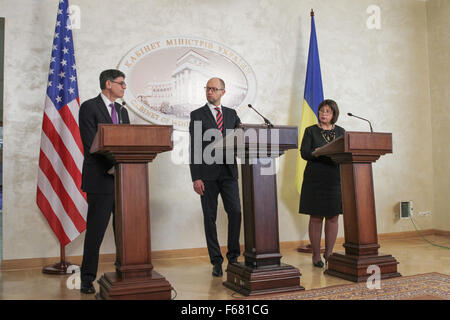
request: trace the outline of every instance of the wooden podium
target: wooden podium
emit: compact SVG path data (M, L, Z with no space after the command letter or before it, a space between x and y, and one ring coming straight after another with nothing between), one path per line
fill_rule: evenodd
M253 125L243 124L240 128L236 129L234 135L226 135L223 148L227 152L233 152L242 160L241 164L245 242L244 263L229 264L226 269L227 279L223 284L227 287L244 295L254 295L281 292L304 290L300 283L301 272L295 267L281 263L279 239L275 159L284 154L285 150L297 148L298 140L298 127L276 126L270 129L264 125Z
M99 280L100 292L96 295L96 299L171 299L171 284L161 275L153 270L151 259L151 233L148 170L148 165L159 153L172 150L173 146L171 138L172 134L172 126L146 125L123 125L100 124L91 148L91 153L103 154L116 160L115 171L115 208L116 272L105 273Z
M392 133L347 132L343 136L313 152L314 156L326 155L341 165L340 169L344 224L345 241L344 245L345 253L333 253L328 259L328 268L324 273L356 282L366 281L373 273L368 273L368 266L375 265L380 268L381 279L402 276L397 271L397 260L390 255L378 253L379 246L377 232L372 167L372 163L378 160L381 155L392 152Z

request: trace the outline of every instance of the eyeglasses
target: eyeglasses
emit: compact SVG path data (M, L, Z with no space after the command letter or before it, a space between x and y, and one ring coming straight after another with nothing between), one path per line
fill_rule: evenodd
M325 109L323 108L319 110L319 113L328 114L332 114L333 112L333 111L329 109Z
M206 92L207 92L211 90L213 93L216 93L217 91L224 90L223 88L205 87L204 88Z
M122 87L126 87L127 86L125 82L124 81L120 82L118 82L111 80L111 82L116 83L122 86Z

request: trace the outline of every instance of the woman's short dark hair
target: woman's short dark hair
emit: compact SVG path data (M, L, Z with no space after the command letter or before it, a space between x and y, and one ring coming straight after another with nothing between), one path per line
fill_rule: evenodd
M125 78L125 74L122 71L114 69L109 69L102 72L101 73L99 79L100 83L100 87L102 90L106 88L106 81L110 80L111 81L119 77L121 77Z
M333 116L330 122L332 123L330 124L334 124L337 122L339 115L339 109L337 103L333 100L329 99L325 99L319 104L318 108L318 112L323 107L328 105L331 109L333 112Z

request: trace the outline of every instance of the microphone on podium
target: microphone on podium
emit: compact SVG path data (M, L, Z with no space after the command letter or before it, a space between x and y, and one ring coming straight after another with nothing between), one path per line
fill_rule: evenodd
M126 102L124 101L122 101L122 104L120 108L119 109L119 124L123 124L122 115L122 109L126 106Z
M351 113L347 113L348 116L355 117L362 120L367 121L369 124L371 132L373 133L373 131L372 127L371 122L367 119L354 115Z
M267 124L269 128L273 128L273 124L266 118L255 109L253 107L251 104L248 104L248 107L252 109L259 115L263 118L265 123Z

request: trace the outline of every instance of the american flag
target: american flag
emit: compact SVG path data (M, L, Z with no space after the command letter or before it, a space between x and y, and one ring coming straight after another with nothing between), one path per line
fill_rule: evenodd
M78 114L80 106L77 83L77 77L71 25L68 10L69 6L68 0L60 0L58 11L52 50L42 128L37 191L37 204L63 247L73 240L86 229L87 202L85 193L81 189L81 176L83 160L83 147L80 135L78 121Z

